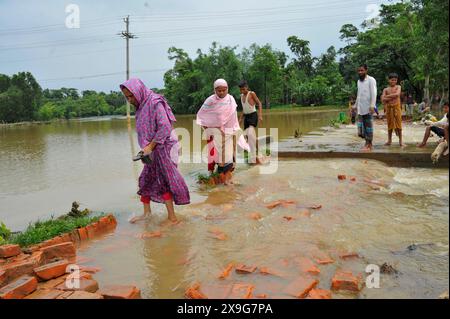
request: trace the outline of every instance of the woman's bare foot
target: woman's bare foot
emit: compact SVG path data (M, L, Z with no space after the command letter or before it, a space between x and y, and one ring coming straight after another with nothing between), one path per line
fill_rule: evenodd
M402 148L406 147L407 145L405 143L401 142L400 144L399 142L399 146Z
M420 148L422 148L426 146L426 144L422 143L418 143L416 146Z
M139 221L144 220L150 217L150 214L142 214L144 215L135 216L129 219L129 222L133 224Z
M392 142L390 141L387 142L383 145L387 146L391 146Z

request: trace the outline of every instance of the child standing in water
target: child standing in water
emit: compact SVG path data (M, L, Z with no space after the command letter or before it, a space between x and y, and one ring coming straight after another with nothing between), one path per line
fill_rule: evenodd
M402 137L402 115L401 96L402 90L401 86L397 84L398 82L398 75L395 73L391 73L389 76L389 86L383 90L381 100L384 105L387 120L388 128L388 141L384 144L389 147L392 143L392 136L394 130L399 139L399 145L404 148Z

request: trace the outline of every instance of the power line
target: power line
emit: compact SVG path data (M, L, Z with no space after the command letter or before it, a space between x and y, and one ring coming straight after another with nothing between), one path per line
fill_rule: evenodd
M77 76L60 78L56 78L42 79L38 81L40 82L50 82L54 81L75 80L79 80L90 79L94 78L105 77L123 74L123 70L118 72L106 73L100 74L96 74L81 76ZM142 69L144 70L139 70L132 72L135 73L148 73L163 72L167 70L165 69Z
M301 24L301 26L306 27L308 22L315 24L319 22L322 23L332 23L337 22L336 18L361 18L366 16L366 13L358 16L352 15L339 15L316 17L297 19L286 19L269 21L258 23L242 23L223 25L196 26L191 28L182 27L182 28L140 33L142 38L147 38L166 37L170 35L178 35L187 34L195 32L199 33L214 32L232 29L237 27L245 31L246 30L257 28L266 29L276 28L285 25L289 26ZM65 46L85 44L89 44L93 41L105 42L114 41L115 39L108 34L106 39L101 36L93 36L67 40L60 40L42 43L41 42L29 43L11 47L3 47L2 50L16 50L42 48L60 46Z

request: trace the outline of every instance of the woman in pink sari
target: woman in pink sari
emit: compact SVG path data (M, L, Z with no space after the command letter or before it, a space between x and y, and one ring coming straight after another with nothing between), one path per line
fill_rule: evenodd
M120 87L128 102L136 107L136 127L139 144L143 152L151 158L151 163L144 164L144 168L139 178L139 189L138 193L144 206L144 214L129 220L133 223L151 215L150 201L161 203L165 203L168 214L168 219L173 222L177 221L174 210L174 201L176 205L184 205L190 203L189 190L183 178L177 168L178 156L178 140L172 125L176 120L169 105L163 96L155 93L146 87L140 79L130 79L122 84Z

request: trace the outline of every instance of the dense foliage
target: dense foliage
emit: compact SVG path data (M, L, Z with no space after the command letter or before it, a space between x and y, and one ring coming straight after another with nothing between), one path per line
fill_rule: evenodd
M197 51L195 58L180 48L172 47L168 50L169 59L175 64L164 76L165 88L161 89L176 113L195 113L201 106L205 98L212 94L212 84L216 78L224 78L229 82L231 95L239 96L238 83L245 78L253 91L257 92L265 107L269 108L275 105L323 105L344 104L356 91L356 67L363 63L369 64L369 73L377 79L379 91L387 84L387 74L391 72L398 73L405 92L411 93L419 103L425 97L439 102L448 99L448 46L449 42L448 23L449 5L448 0L406 0L382 6L379 17L371 21L366 21L359 27L349 24L343 25L340 31L343 47L338 50L333 46L316 58L311 53L309 41L292 35L286 39L290 52L286 53L273 48L270 44L262 45L254 44L237 52L237 47L221 46L214 41L208 52ZM111 114L126 114L125 100L120 92L100 93L93 91L84 91L80 94L76 89L66 88L55 90L43 90L30 73L26 72L11 76L0 75L0 122L10 122L91 116Z

